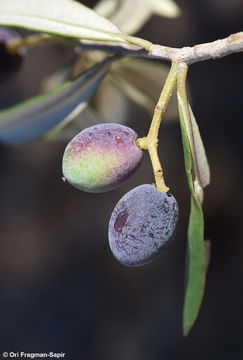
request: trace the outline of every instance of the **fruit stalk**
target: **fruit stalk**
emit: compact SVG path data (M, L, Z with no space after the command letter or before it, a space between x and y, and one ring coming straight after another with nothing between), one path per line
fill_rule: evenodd
M149 131L147 136L143 138L139 138L137 141L137 145L143 150L148 150L150 157L153 169L155 180L156 189L163 192L168 193L169 189L166 185L164 180L163 171L159 158L158 153L158 134L160 126L166 112L168 104L177 81L178 67L178 63L174 62L172 65L163 88L157 104L155 108L152 120Z

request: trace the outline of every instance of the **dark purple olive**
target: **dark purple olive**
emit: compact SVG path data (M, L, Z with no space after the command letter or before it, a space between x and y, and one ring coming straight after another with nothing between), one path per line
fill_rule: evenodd
M112 253L121 264L128 266L140 266L148 263L160 255L162 251L166 249L173 237L178 219L178 206L174 197L165 193L156 190L154 186L146 184L137 187L127 193L122 197L113 210L109 224L109 243Z

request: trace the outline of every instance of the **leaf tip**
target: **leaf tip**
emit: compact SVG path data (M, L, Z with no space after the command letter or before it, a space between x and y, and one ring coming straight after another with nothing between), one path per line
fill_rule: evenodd
M183 321L183 324L182 333L184 337L188 336L192 328L193 324L188 324L188 323Z

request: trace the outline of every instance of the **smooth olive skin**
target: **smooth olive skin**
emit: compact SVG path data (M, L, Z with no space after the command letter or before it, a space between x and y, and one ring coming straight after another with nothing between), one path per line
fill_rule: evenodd
M140 164L142 159L143 153L136 144L137 135L135 131L128 127L119 124L111 123L103 123L85 129L75 136L66 147L63 157L63 163L62 167L64 176L69 183L80 190L94 193L110 191L124 183L134 172Z

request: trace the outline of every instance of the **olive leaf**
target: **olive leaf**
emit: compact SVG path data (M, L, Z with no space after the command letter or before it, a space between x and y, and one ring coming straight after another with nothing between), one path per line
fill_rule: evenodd
M116 26L106 19L100 16L95 12L82 4L72 0L27 0L0 0L0 24L7 26L15 26L36 31L60 35L62 36L96 40L115 41L124 42L124 35Z
M189 104L189 108L191 124L194 146L196 150L195 153L195 157L196 165L193 167L197 166L197 173L196 175L198 179L197 180L199 183L203 188L209 184L210 182L210 171L208 161L206 155L205 149L202 141L197 122L190 106Z
M174 0L161 0L146 0L146 2L150 4L151 8L152 8L155 15L166 16L164 17L174 18L179 16L180 14L180 9Z
M125 123L128 117L129 119L129 104L126 97L121 93L120 89L112 84L109 80L109 73L101 84L92 98L88 103L82 103L65 119L59 124L47 133L44 140L63 140L61 139L69 140L84 128L106 122ZM112 97L112 103L110 100Z
M96 5L95 10L99 14L108 18L111 22L115 24L126 33L133 34L137 32L149 19L153 15L157 15L172 18L176 17L180 14L180 10L176 3L172 0L116 0L112 1L108 0L102 0Z
M78 114L79 118L73 122L71 117L63 122L51 131L51 139L54 132L58 138L63 138L63 133L69 134L74 132L69 130L72 127L79 131L85 127L100 123L107 122L125 123L129 117L130 107L130 103L121 89L112 82L112 67L116 62L111 65L109 72L106 77L102 82L94 95L82 112L82 115ZM63 79L68 80L73 77L73 73L80 73L81 69L89 67L103 57L103 53L102 55L91 52L84 52L76 62L68 64L68 66L63 69L59 70L48 76L42 83L41 87L45 92L52 90L53 88L62 85ZM67 132L61 128L68 126ZM62 133L57 134L57 129L62 130ZM72 120L72 126L68 123ZM96 123L93 122L96 117ZM92 112L92 116L88 116L91 114Z
M209 183L209 169L206 157L205 152L196 121L191 110L187 99L186 88L186 77L187 67L183 63L179 65L178 80L178 92L177 90L179 113L186 171L191 197L191 211L189 220L188 233L187 277L183 316L183 331L184 335L188 334L198 315L204 292L206 277L206 252L204 238L204 220L202 208L203 194L203 187Z
M180 108L183 113L183 119L186 133L190 146L191 153L192 159L192 166L194 181L194 189L200 203L202 204L203 200L203 188L210 183L210 171L209 166L206 155L205 149L200 135L199 128L191 108L189 103L187 102L186 106L184 105ZM179 105L186 101L185 98L182 102L183 97L181 95L178 91L178 101Z
M191 209L188 228L187 269L186 290L184 303L183 316L183 334L187 336L198 315L202 301L205 286L206 270L205 266L206 260L204 241L204 221L202 209L194 189L192 174L192 159L190 147L183 119L182 112L179 105L179 111L183 145L184 153L185 165L189 186L191 193Z
M207 271L210 263L211 251L211 241L208 239L206 239L205 242L205 246L206 262L206 269Z
M42 93L43 92L47 92L52 90L58 87L64 83L74 79L76 77L85 70L92 67L94 64L99 62L100 61L93 62L78 72L75 73L75 67L81 56L81 47L79 46L74 48L74 53L73 53L68 61L63 67L59 68L47 76L42 79L40 87Z
M104 119L87 103L81 103L82 109L75 109L74 114L70 114L71 119L70 117L66 122L59 125L46 134L43 140L60 141L69 141L78 133L82 130L88 127L102 123L104 123ZM76 115L74 119L72 115Z
M99 15L93 10L74 0L29 0L27 5L26 0L0 0L0 26L7 26L20 27L31 30L68 37L100 41L117 42L121 45L129 46L129 50L136 50L142 48L149 50L152 44L146 40L128 35L124 33L114 24L105 18Z
M102 80L108 71L110 63L115 57L109 57L81 74L76 80L64 84L46 94L40 95L4 110L0 111L0 142L2 142L14 145L34 140L43 136L49 131L62 122L67 122L66 118L70 113L75 112L75 108L82 109L81 103L86 103L94 93Z
M97 115L103 119L102 122L111 122L122 123L122 124L126 123L129 118L130 104L127 98L123 93L121 89L115 84L114 84L112 80L111 70L104 80L94 96L91 101L90 105Z
M45 134L43 138L45 140L51 140L57 138L57 137L60 138L59 134L61 133L64 128L68 127L68 125L74 121L80 114L84 112L88 105L88 102L84 101L85 102L82 102L78 105L59 123ZM76 131L79 132L80 130Z
M166 79L168 72L168 66L158 62L145 59L125 58L112 63L109 72L99 87L89 103L89 109L93 111L92 121L86 121L90 117L86 116L87 111L83 112L77 122L75 119L75 124L68 125L69 129L65 131L67 134L71 133L70 127L75 127L76 131L78 123L80 127L79 131L86 125L85 127L93 125L93 120L95 116L97 119L96 123L107 122L115 122L125 124L129 116L132 101L145 108L148 112L152 114L159 94L161 89L161 85ZM174 120L177 116L177 107L175 94L173 94L166 115L167 120ZM53 83L57 80L61 81L62 75L59 70L48 78L44 85L49 90ZM79 59L79 67L82 68L88 63L93 63L93 55L90 59L87 53ZM112 103L110 100L112 97Z
M95 12L101 16L108 18L112 16L117 10L119 8L119 4L121 0L100 0L94 8Z
M110 80L118 87L122 90L124 94L134 102L143 107L150 113L152 114L161 90L161 83L164 83L168 74L169 67L161 63L150 60L129 58L130 59L123 59L118 61L112 65L109 75ZM176 96L172 94L166 117L169 119L176 119L177 115Z

